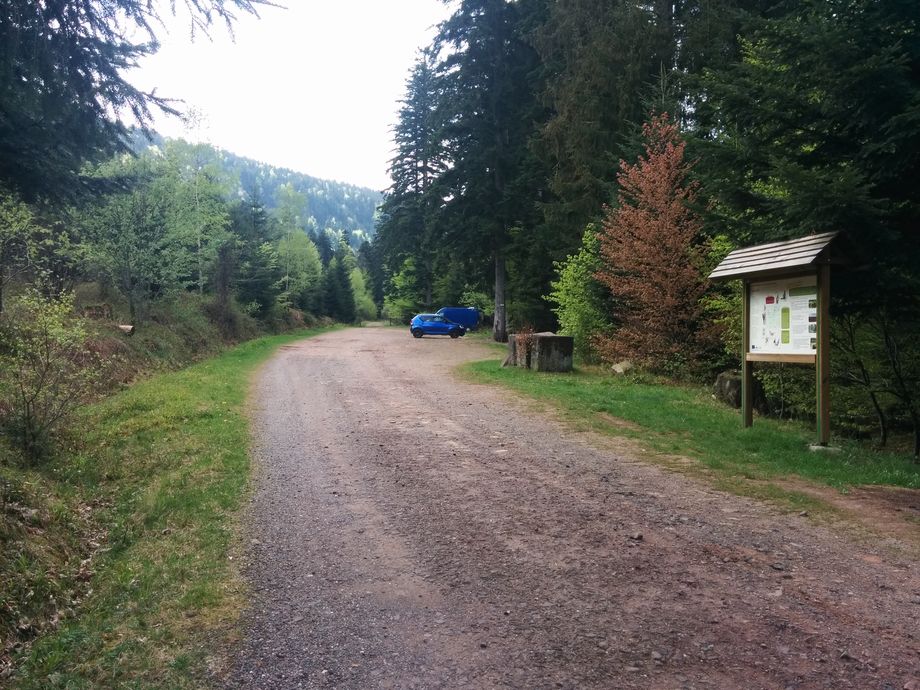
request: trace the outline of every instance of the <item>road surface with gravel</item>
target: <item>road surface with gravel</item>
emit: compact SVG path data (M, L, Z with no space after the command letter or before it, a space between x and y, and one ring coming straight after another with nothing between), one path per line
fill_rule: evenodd
M369 328L338 331L284 347L261 371L253 393L255 479L252 501L244 517L245 575L251 589L251 606L243 615L241 640L220 683L228 688L842 688L890 690L920 689L920 578L914 553L889 539L863 539L749 499L739 498L636 459L626 444L604 443L542 414L504 391L462 382L450 372L458 363L496 355L482 343L444 338L413 339L405 329Z

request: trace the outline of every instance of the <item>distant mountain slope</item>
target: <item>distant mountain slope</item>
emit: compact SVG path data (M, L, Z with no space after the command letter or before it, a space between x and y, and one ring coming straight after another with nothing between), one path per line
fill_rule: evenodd
M355 235L372 238L374 230L374 216L377 206L382 202L382 196L379 192L341 182L320 179L288 169L276 167L220 150L219 155L229 173L239 178L241 189L247 191L259 188L263 202L268 209L275 208L278 190L282 185L290 183L294 189L306 196L309 216L313 219L316 229L329 229L344 230L350 237Z
M374 217L376 209L382 200L382 194L373 190L340 182L321 179L285 168L281 168L240 156L214 147L210 147L231 179L238 180L241 194L250 194L257 190L264 205L270 211L276 207L279 188L288 183L297 191L306 196L310 230L343 230L353 246L359 246L362 240L372 238L374 233ZM140 133L135 133L132 143L134 149L140 151L152 145L163 146L164 138L157 136L149 143Z

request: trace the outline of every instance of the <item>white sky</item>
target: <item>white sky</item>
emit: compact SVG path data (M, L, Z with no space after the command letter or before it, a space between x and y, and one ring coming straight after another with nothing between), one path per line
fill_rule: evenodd
M352 183L381 191L390 185L386 171L393 147L391 132L407 78L420 48L429 45L436 24L449 16L449 9L439 0L286 0L289 9L261 7L259 19L243 15L235 26L235 42L223 26L215 28L210 39L200 35L191 43L187 23L177 20L169 23L169 33L160 30L161 50L128 75L134 86L148 90L155 88L159 96L182 99L202 115L203 124L197 135L176 118L158 116L154 127L165 136L201 139L234 153L318 177Z

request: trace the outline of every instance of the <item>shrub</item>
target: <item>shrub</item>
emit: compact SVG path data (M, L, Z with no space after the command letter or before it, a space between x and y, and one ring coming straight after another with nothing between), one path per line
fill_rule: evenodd
M54 435L62 428L71 412L92 390L99 377L98 361L85 347L86 333L83 321L74 317L72 294L48 299L35 291L29 291L12 301L0 319L0 427L30 463L47 457L52 448Z
M594 277L601 267L599 252L600 243L595 228L589 225L584 234L581 248L576 254L568 256L564 262L554 262L557 278L551 284L552 291L545 299L557 305L552 310L558 318L561 334L573 336L576 355L583 361L590 362L597 360L597 354L593 346L594 337L607 332L611 327L610 317L611 301L605 293L604 287Z

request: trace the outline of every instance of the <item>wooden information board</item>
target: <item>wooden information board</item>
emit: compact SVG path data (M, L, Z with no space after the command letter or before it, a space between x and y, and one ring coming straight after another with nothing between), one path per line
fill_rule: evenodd
M834 232L787 241L735 250L709 275L712 280L742 279L743 283L742 420L745 428L753 424L753 371L755 362L776 362L812 365L816 367L816 420L818 443L825 446L829 443L830 319L830 260L828 248L835 236Z

